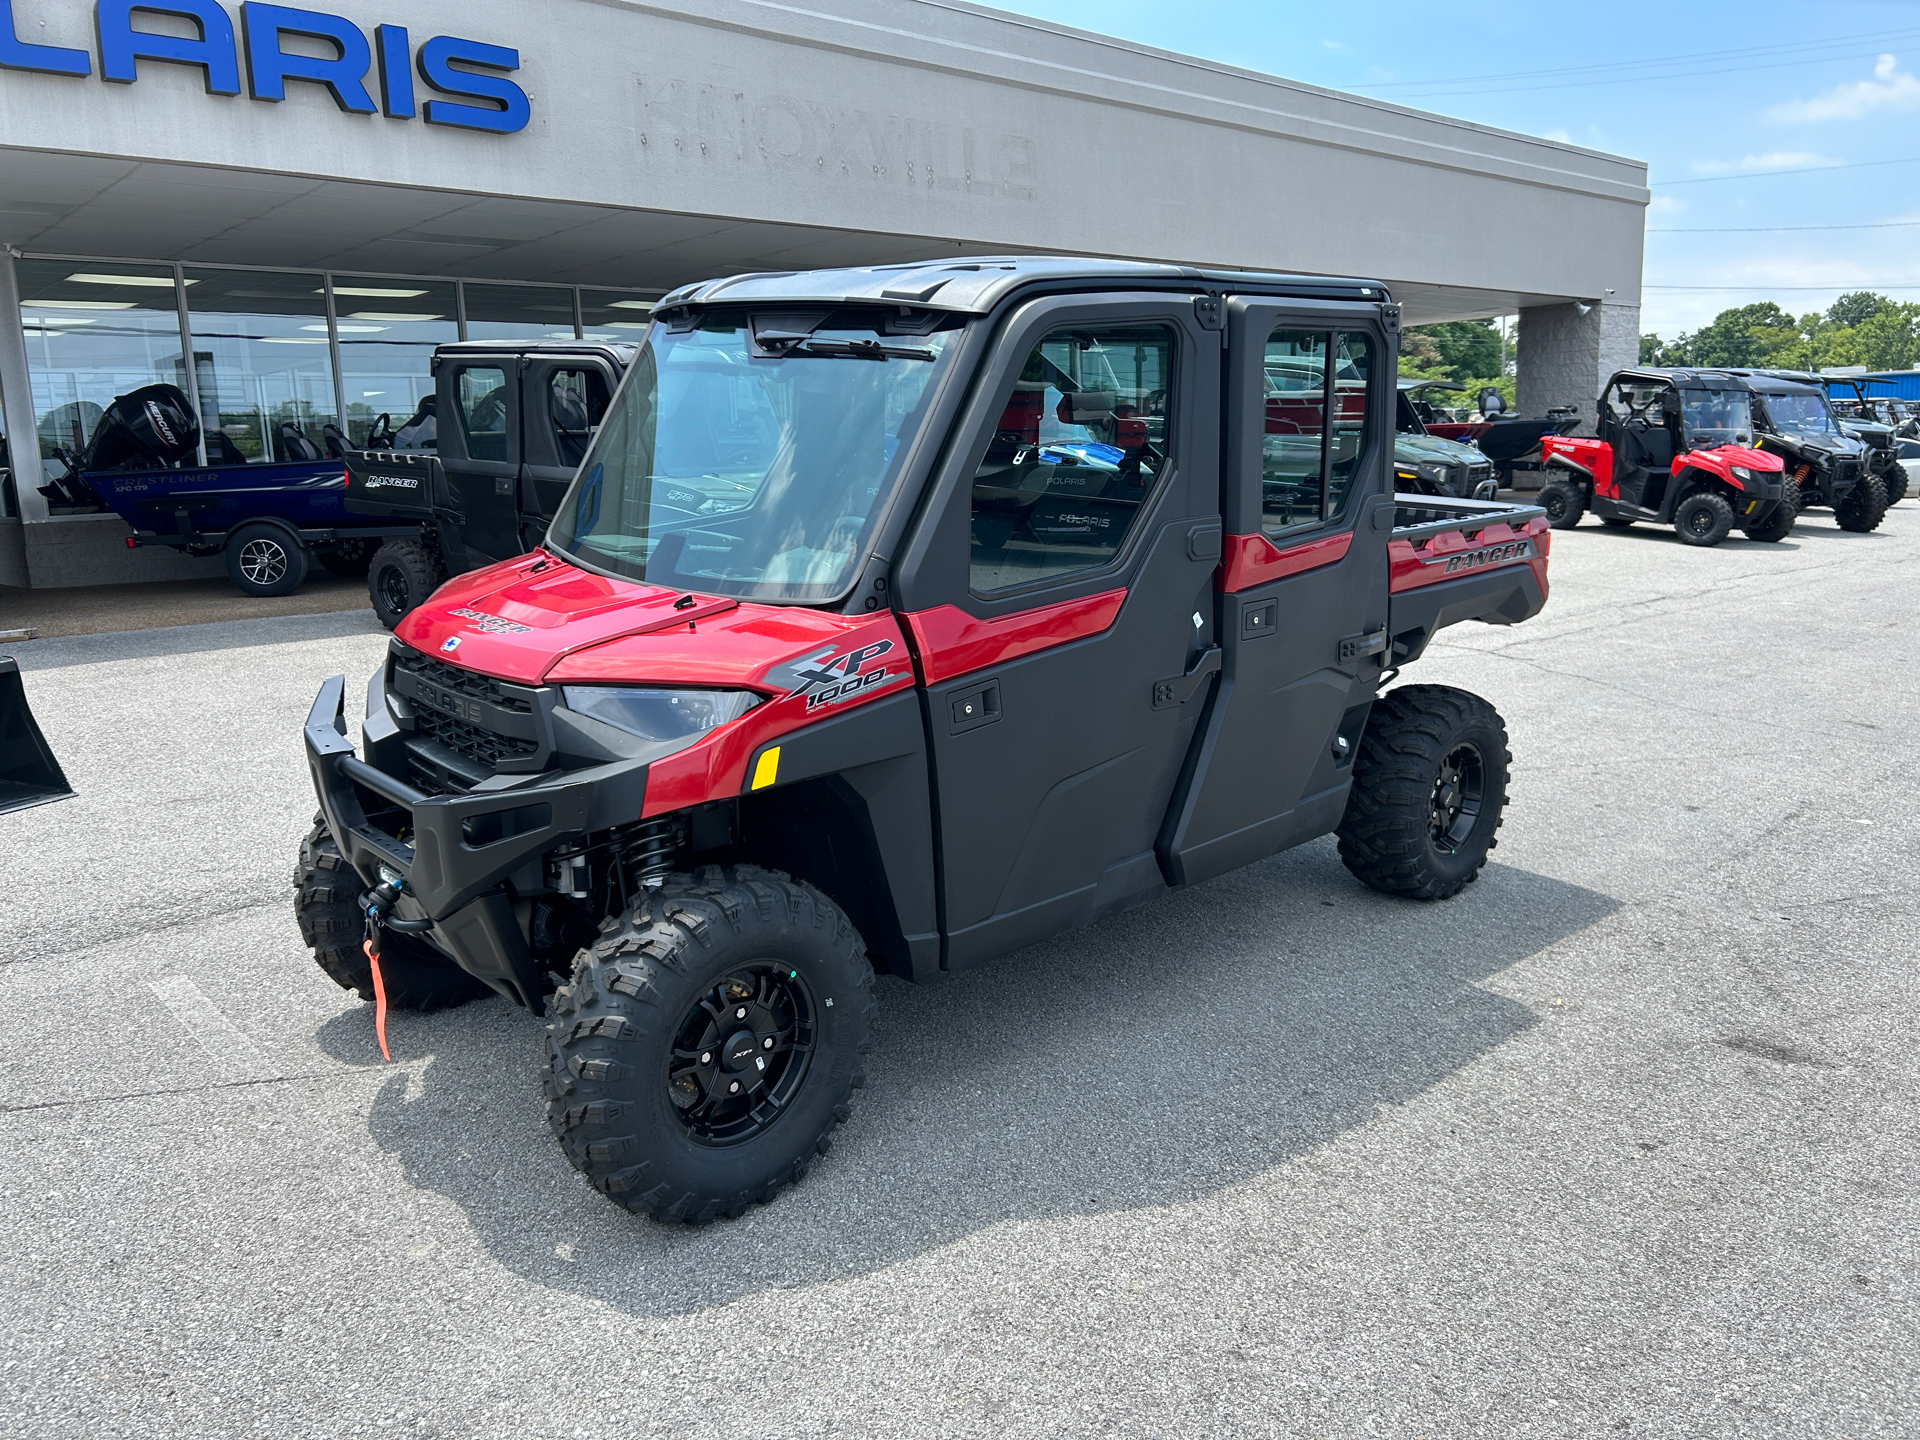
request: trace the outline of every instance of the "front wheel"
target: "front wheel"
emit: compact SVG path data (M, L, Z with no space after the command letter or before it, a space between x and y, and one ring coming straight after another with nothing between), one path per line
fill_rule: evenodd
M1886 491L1888 507L1896 504L1906 496L1909 486L1909 476L1903 462L1896 459L1883 474L1883 481Z
M1545 511L1551 528L1563 529L1575 527L1587 508L1586 496L1575 482L1564 479L1556 479L1547 482L1538 493L1537 502Z
M1733 511L1726 498L1716 492L1701 490L1689 495L1680 502L1674 513L1673 524L1682 541L1688 545L1708 547L1717 545L1727 538L1733 526Z
M556 993L546 1037L548 1120L572 1165L614 1203L659 1220L697 1224L738 1215L801 1179L850 1110L851 1090L864 1084L863 1059L871 1047L873 976L860 936L841 910L819 890L778 873L745 865L674 877L603 926L600 938L576 957L571 981Z
M1772 543L1782 540L1792 531L1797 517L1797 511L1793 501L1793 492L1790 487L1783 498L1773 505L1763 521L1756 525L1743 526L1743 533L1750 539L1761 542Z
M1857 533L1869 533L1878 527L1884 517L1888 504L1886 488L1880 475L1864 474L1856 482L1846 496L1834 506L1835 521L1842 530Z
M1337 833L1340 859L1355 876L1376 890L1423 900L1452 897L1475 879L1492 848L1503 817L1511 759L1503 720L1484 699L1453 687L1409 684L1389 692L1375 703L1363 732L1346 810Z

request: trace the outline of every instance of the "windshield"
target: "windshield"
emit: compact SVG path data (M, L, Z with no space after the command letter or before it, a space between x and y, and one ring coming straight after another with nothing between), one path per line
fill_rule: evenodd
M688 333L655 328L607 415L549 531L548 546L595 569L664 586L753 599L816 602L833 599L851 582L895 474L900 441L918 425L959 330L909 336L884 335L859 312L840 312L809 333L785 327L755 340L747 317L709 317Z
M1707 448L1719 445L1751 443L1753 433L1750 398L1747 391L1690 389L1680 391L1682 399L1684 428L1688 443L1694 448Z
M1765 401L1766 411L1776 428L1784 434L1825 435L1836 433L1824 395L1817 393L1767 394Z

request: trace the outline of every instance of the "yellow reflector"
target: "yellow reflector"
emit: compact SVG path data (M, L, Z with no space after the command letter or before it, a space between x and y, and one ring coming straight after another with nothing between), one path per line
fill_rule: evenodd
M780 747L775 746L762 753L757 761L749 789L756 790L773 785L776 779L780 752Z

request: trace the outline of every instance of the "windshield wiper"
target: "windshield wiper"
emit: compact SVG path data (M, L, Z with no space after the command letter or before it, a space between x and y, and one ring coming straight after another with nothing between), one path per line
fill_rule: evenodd
M870 340L808 340L795 345L784 352L786 356L801 355L822 358L851 358L881 361L892 358L928 361L936 360L936 352L930 349L889 346Z

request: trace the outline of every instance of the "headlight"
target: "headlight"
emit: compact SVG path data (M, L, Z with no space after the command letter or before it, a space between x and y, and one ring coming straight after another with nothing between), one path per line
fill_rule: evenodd
M702 734L741 717L761 701L762 697L746 691L583 686L563 686L565 707L646 740L667 741Z
M1743 481L1752 481L1755 477L1754 472L1747 467L1733 466L1730 471L1734 477Z

